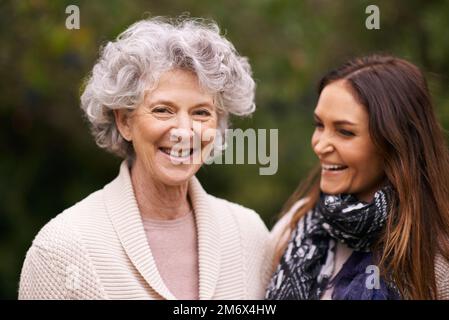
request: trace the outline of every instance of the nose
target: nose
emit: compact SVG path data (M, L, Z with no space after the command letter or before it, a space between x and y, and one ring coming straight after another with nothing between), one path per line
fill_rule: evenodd
M170 133L170 137L172 141L189 143L191 139L194 135L194 133L192 125L192 120L188 114L180 114L179 116L178 114L176 125L171 129Z
M332 152L336 149L335 148L333 144L332 139L328 134L324 133L323 133L314 138L313 145L313 149L314 151L319 157L327 154Z

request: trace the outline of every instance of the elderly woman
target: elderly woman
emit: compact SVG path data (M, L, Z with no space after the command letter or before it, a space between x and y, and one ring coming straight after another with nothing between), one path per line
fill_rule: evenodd
M39 232L27 254L21 274L19 299L261 299L270 276L271 252L268 242L268 231L259 216L253 211L206 193L195 176L226 128L229 114L248 115L254 111L254 83L247 59L239 56L232 44L220 35L217 24L194 19L168 20L160 17L137 22L104 48L88 80L81 98L81 104L90 122L98 146L124 158L117 178L54 218Z

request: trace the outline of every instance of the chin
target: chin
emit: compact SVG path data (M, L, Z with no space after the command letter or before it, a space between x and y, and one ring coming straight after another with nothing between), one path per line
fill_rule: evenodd
M347 190L348 189L337 186L332 186L328 184L323 184L323 182L320 186L320 190L324 193L326 194L335 195L343 193L347 193Z
M185 184L186 183L190 180L192 176L194 176L197 171L192 168L178 168L180 169L168 170L164 170L158 174L159 181L166 185L172 186L176 186Z

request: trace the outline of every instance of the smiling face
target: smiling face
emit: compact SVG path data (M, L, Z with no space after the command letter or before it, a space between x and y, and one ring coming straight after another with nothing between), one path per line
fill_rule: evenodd
M375 193L381 186L384 179L383 161L376 150L369 133L369 118L365 107L358 102L354 97L347 82L342 79L329 84L322 90L314 115L316 127L311 141L313 149L321 163L321 174L320 187L323 192L329 194L350 193L355 195L359 200L370 201Z
M213 95L206 92L200 87L196 75L188 71L180 70L171 70L161 75L157 87L146 94L144 102L128 115L124 110L116 111L116 121L121 134L127 140L132 142L136 154L135 166L143 169L147 175L161 183L173 186L185 183L199 170L213 142L217 125L217 114L214 102Z

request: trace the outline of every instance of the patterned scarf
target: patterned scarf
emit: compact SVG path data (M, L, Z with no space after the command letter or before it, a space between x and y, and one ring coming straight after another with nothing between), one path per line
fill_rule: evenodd
M333 299L394 299L399 297L394 285L389 285L381 278L380 294L375 293L374 289L367 288L364 276L365 271L361 264L371 263L372 256L370 250L383 228L387 219L391 200L392 190L391 186L386 186L375 193L373 202L368 203L359 201L355 196L349 194L333 195L321 194L317 205L298 221L298 225L292 235L285 252L271 280L266 293L266 299L273 300L310 300L319 299L326 289L334 269L336 242L342 242L354 250L354 257L350 257L332 283L334 287ZM356 296L350 296L351 292L361 292ZM361 260L358 253L366 253ZM347 289L352 286L351 290Z

